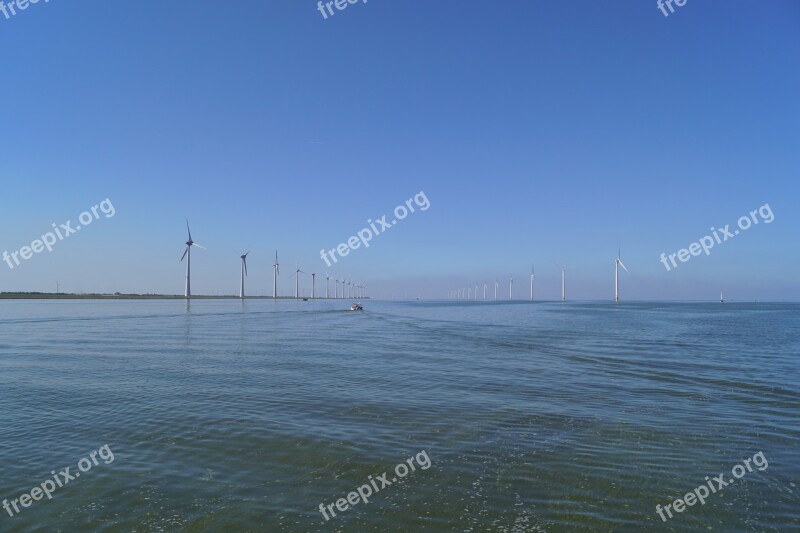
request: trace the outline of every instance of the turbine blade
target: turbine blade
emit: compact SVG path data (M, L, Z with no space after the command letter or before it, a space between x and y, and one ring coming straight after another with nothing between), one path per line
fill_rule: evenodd
M193 242L192 246L196 246L202 249L207 250L207 248L197 243L195 243Z
M624 263L620 260L618 260L620 265L625 271L629 273L629 270L625 267Z
M246 254L244 258L243 257L243 261L245 273L246 277L248 274L247 270L246 256Z
M185 257L187 254L189 250L189 246L187 246L185 250L183 255L182 256L180 261L182 262Z
M189 236L189 240L192 241L192 238L191 233L189 228L188 217L186 220L188 236Z

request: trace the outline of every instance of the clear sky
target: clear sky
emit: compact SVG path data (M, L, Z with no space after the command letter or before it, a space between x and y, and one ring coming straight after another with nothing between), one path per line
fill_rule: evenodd
M295 261L307 272L325 272L319 249L333 247L422 190L431 204L329 268L333 275L364 281L375 294L442 297L449 289L496 278L516 277L515 298L526 297L531 264L536 263L538 295L549 300L560 297L559 263L577 266L568 273L571 299L610 299L613 294L613 263L619 244L630 273L621 277L623 299L715 299L722 288L729 299L800 300L798 233L800 226L800 1L689 1L666 18L653 0L476 2L416 0L358 2L324 19L312 0L158 1L43 0L8 18L0 14L0 251L15 252L52 228L109 197L116 211L11 269L0 262L0 290L53 291L58 280L63 291L183 293L185 218L190 220L194 239L209 249L193 251L193 290L199 294L234 294L238 289L239 260L233 249L250 249L248 285L252 294L271 294L271 264L276 247L282 262L281 293L290 294ZM668 272L658 258L676 251L765 204L771 206L775 221L759 224Z

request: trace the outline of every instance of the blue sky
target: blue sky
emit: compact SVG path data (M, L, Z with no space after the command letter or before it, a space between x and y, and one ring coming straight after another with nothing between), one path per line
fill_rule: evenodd
M340 261L330 272L366 282L377 295L444 296L448 289L514 274L518 299L526 296L531 263L536 263L540 298L560 297L558 263L578 266L568 274L571 298L611 299L617 245L631 273L622 277L623 297L634 299L714 299L722 287L730 299L797 299L800 144L800 4L793 1L688 2L666 18L650 0L462 2L451 0L356 3L324 21L311 0L116 2L51 0L33 5L7 20L0 14L0 79L5 90L0 105L0 252L18 250L50 229L109 197L117 215L99 221L12 269L0 262L0 290L53 290L57 279L65 292L183 292L184 218L189 218L195 240L210 248L193 252L193 292L232 295L238 288L238 257L232 250L251 248L249 293L271 293L271 262L276 247L282 260L281 293L294 290L289 275L296 261L307 272L326 270L319 256L423 189L432 204ZM667 272L659 260L768 202L776 217Z

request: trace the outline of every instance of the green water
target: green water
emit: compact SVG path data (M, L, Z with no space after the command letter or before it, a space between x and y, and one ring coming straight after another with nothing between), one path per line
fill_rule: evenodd
M538 303L367 302L364 313L344 312L347 302L183 301L0 301L0 469L0 498L15 499L53 475L107 444L115 461L99 465L12 517L0 508L0 531L517 531L791 531L800 529L800 371L800 306L794 304ZM770 463L663 523L655 510L690 491L761 450ZM387 471L424 450L431 467L417 470L327 521L319 510Z

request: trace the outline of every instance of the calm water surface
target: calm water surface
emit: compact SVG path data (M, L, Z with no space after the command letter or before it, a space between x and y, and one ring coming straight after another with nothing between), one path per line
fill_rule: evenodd
M12 518L0 508L0 531L434 531L798 531L800 522L800 304L566 303L491 303L366 302L364 313L345 312L350 302L194 301L188 306L184 301L0 301L0 498L14 499L39 484L107 443L115 461L99 465ZM317 507L329 504L424 449L432 464L326 522ZM761 450L770 463L664 523L654 511L698 486Z

